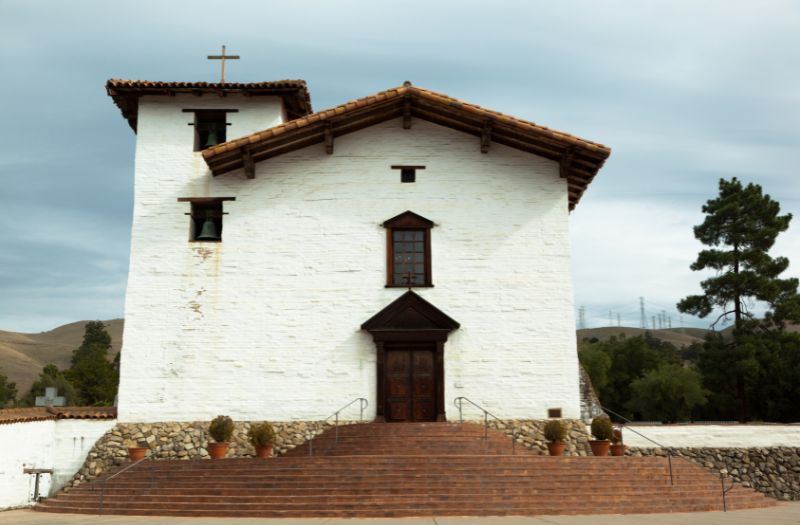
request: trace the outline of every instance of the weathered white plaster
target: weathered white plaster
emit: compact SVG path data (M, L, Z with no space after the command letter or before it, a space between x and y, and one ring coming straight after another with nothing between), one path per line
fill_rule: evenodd
M800 447L800 425L760 424L726 424L722 425L706 424L657 425L630 425L626 428L632 428L666 447L705 447L724 448L777 447ZM652 447L657 446L629 430L623 430L623 440L626 445L634 447Z
M179 111L165 110L164 98L140 104L133 229L119 400L119 421L191 421L226 414L240 420L309 420L325 417L350 399L368 397L370 418L376 407L375 344L359 325L406 290L386 287L386 234L380 223L409 209L435 222L432 237L433 288L416 288L419 294L462 324L445 345L445 407L449 418L458 417L452 403L455 396L467 396L502 418L545 419L547 408L560 407L565 418L580 418L578 376L569 262L567 190L555 162L496 144L481 155L478 138L416 119L409 131L397 119L337 138L332 156L319 144L258 163L254 181L237 172L213 178L199 155L191 151L191 134ZM224 204L223 243L189 243L189 203L178 203L177 197L237 197ZM389 169L392 164L422 164L415 184L400 184L400 171ZM229 96L218 103L235 108L236 101Z
M30 505L33 499L35 476L22 473L24 468L40 468L53 469L53 476L45 475L40 477L39 495L46 496L63 487L81 467L90 449L99 438L115 424L114 420L64 419L26 422L0 425L0 448L3 452L0 456L0 509Z

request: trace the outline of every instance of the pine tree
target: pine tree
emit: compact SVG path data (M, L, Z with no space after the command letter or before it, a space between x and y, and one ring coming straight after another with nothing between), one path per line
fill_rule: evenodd
M119 374L113 363L108 360L107 355L108 351L111 347L111 339L102 322L98 321L86 323L84 339L81 346L73 352L71 368L66 372L66 376L75 387L82 404L89 405L111 405L116 395L119 378Z
M800 321L800 299L797 294L798 280L794 278L782 279L778 276L790 266L787 257L770 257L769 252L780 233L786 231L792 218L791 214L780 215L780 205L763 192L761 186L750 183L745 187L734 177L731 181L719 180L719 196L707 201L702 210L706 215L704 222L694 228L694 236L709 248L701 251L691 267L693 271L714 270L717 274L701 282L704 295L690 295L677 303L678 310L704 318L717 309L723 310L711 327L732 314L734 321L733 337L729 340L714 336L708 338L700 355L699 366L705 380L716 398L714 405L724 410L725 402L734 391L737 419L747 421L750 414L748 400L759 378L763 376L763 359L759 359L759 349L763 346L758 339L774 337L766 331L774 328L778 334L783 331L786 321ZM763 320L756 319L746 306L752 301L759 301L768 308Z
M747 308L747 298L765 302L770 308L767 317L772 321L781 324L796 314L798 279L780 279L779 275L787 269L790 261L784 257L773 258L768 253L780 233L787 230L792 214L780 215L780 205L762 192L762 187L751 183L744 187L735 177L731 181L719 180L719 197L707 201L702 210L706 215L704 222L693 229L695 237L710 248L702 250L690 268L695 271L711 269L719 274L700 282L705 294L688 296L678 303L678 310L704 318L718 308L723 310L712 326L733 313L736 328L741 328L744 321L753 318Z

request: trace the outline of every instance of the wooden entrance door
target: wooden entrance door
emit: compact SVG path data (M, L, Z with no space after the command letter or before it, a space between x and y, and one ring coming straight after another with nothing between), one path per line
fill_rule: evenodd
M386 350L386 389L385 393L386 421L435 421L437 413L436 409L435 360L435 344L418 344L392 346Z

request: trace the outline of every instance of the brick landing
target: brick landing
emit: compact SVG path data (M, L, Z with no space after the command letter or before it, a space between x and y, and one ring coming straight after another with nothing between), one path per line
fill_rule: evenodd
M623 514L710 511L723 509L719 478L684 460L673 460L675 484L670 486L666 459L654 457L542 457L518 446L512 456L510 438L492 430L484 441L482 427L468 424L427 423L423 424L369 424L340 427L337 440L332 429L316 439L311 457L307 444L282 457L263 460L236 458L221 460L145 461L108 482L103 495L104 514L229 517L398 517L421 516L524 516L570 514ZM68 513L99 513L102 477L38 505L35 510ZM738 485L728 493L728 510L774 506L778 502Z

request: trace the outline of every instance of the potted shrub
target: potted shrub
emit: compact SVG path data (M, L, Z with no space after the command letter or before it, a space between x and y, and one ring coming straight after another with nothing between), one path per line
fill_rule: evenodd
M548 442L547 444L550 456L561 456L565 448L565 444L564 440L566 436L566 428L562 421L554 419L547 422L544 428L544 434L545 438Z
M613 428L613 433L612 433L610 450L612 456L625 456L625 446L622 441L622 431L621 427Z
M218 416L210 422L208 433L215 442L208 442L208 452L212 459L217 459L224 458L227 452L230 440L234 430L234 424L231 418L227 416Z
M591 425L591 433L595 440L588 441L594 456L606 456L609 454L610 444L610 440L613 435L613 428L610 419L606 416L598 416L593 419Z
M127 441L126 443L129 459L133 462L138 461L145 458L146 454L149 449L146 442L141 442L137 443L132 441Z
M247 434L250 442L254 447L258 458L269 458L272 454L272 449L275 442L275 432L272 426L269 422L261 422L252 425Z

